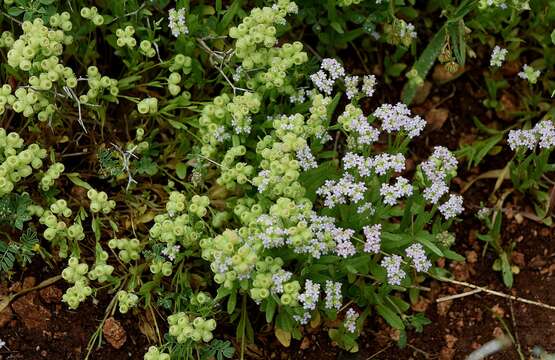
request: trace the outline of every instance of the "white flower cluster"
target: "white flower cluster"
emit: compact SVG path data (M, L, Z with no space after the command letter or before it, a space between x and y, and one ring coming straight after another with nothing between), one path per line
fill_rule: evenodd
M349 126L351 130L357 133L357 141L358 145L370 145L378 140L380 134L379 130L369 124L368 120L363 114L351 120L350 126Z
M304 171L306 171L310 169L317 168L318 165L313 154L312 153L310 149L306 144L305 146L301 147L296 153L296 157L299 162L299 164Z
M412 261L412 263L416 270L420 272L425 272L430 269L432 265L430 261L427 257L425 251L423 247L420 243L415 243L410 246L405 250L406 254Z
M523 67L522 71L518 73L518 76L523 79L528 81L531 84L535 84L537 81L541 73L540 70L537 70L533 68L533 67L526 64Z
M343 170L356 169L360 175L365 177L370 176L372 170L379 175L384 175L390 171L401 172L405 169L405 158L401 153L393 154L384 153L376 155L373 157L366 157L353 153L348 152L343 158Z
M409 182L409 180L403 177L396 177L396 184L392 185L385 183L382 184L380 190L380 195L384 197L383 203L388 205L393 206L397 204L397 200L403 197L407 197L412 195L413 191L413 186Z
M299 300L303 305L304 310L314 310L318 302L319 297L320 293L320 284L314 283L308 278L305 283L305 292L299 295Z
M542 149L548 149L555 146L555 128L552 121L548 120L542 120L535 125L533 129L525 130L517 129L519 130L510 130L508 138L508 143L511 149L514 151L520 148L527 148L530 150L534 150L538 146Z
M396 131L404 130L411 139L421 134L427 122L419 116L411 117L410 109L403 103L397 103L396 105L384 104L374 111L373 116L380 119L382 122L382 129L389 133Z
M398 255L394 254L393 255L384 257L381 262L381 266L385 268L387 272L387 280L389 284L394 285L401 285L401 280L405 278L406 274L401 268L402 257Z
M272 275L272 283L273 281L272 291L276 294L280 294L284 292L283 285L284 283L288 282L291 278L293 274L291 272L281 269L279 272Z
M440 146L436 146L433 153L428 160L422 163L421 167L426 177L430 180L432 184L424 190L424 198L433 204L436 204L444 194L448 193L448 186L447 181L449 176L453 176L456 172L458 161L447 148Z
M371 226L366 226L363 228L363 232L366 239L364 246L364 251L370 253L378 254L380 252L381 238L381 234L382 224L376 224Z
M359 315L354 309L350 308L349 309L346 314L346 316L344 322L344 326L347 331L353 333L356 331L356 322L359 317Z
M353 255L356 251L350 240L354 233L353 229L344 229L335 225L335 220L333 217L323 216L314 215L310 218L311 223L309 227L313 235L309 245L303 249L307 251L317 258L324 254L334 251L337 255L345 257Z
M361 81L361 77L354 75L347 75L345 70L341 64L337 60L330 58L325 58L322 61L320 70L309 77L319 91L327 95L331 95L334 86L338 80L342 80L345 86L348 99L352 99L362 93L363 96L370 97L373 95L376 83L376 79L374 75L366 75L362 77L362 86L359 88Z
M490 62L490 66L493 67L501 67L503 62L504 62L507 54L508 54L508 50L504 48L498 47L500 46L495 46L492 52Z
M181 8L177 11L173 8L169 10L168 18L169 22L169 27L174 37L178 37L182 34L188 34L189 32L187 25L186 27L185 12L185 8Z
M317 190L316 194L324 197L324 205L327 207L332 208L339 204L346 204L348 200L353 203L359 202L364 198L364 194L367 189L365 184L362 182L356 182L353 176L347 173L342 178L337 181L331 180L326 180L324 184Z
M329 310L334 309L339 310L342 305L342 295L341 291L342 283L340 282L334 282L328 279L325 284L325 308Z
M439 210L446 220L448 220L458 215L464 211L463 202L463 196L456 194L451 194L448 200L443 205L439 206Z

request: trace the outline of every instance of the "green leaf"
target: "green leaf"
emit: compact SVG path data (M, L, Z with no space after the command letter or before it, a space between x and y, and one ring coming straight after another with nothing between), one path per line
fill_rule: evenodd
M7 10L8 14L15 17L21 15L25 10L22 8L16 7L12 7Z
M554 45L555 45L555 29L554 29L551 34L551 40Z
M80 178L79 173L66 173L65 175L70 181L76 185L86 189L88 190L92 189L92 186L88 183Z
M175 120L169 119L167 119L170 125L176 129L181 130L187 130L187 126L181 122Z
M512 287L513 283L513 275L511 267L511 265L508 258L507 253L503 252L500 257L501 261L501 269L503 277L504 284L508 287Z
M344 31L341 25L337 22L334 21L330 23L330 25L337 33L342 34L344 33Z
M183 163L180 163L176 165L176 173L177 177L181 179L185 179L187 174L187 165Z
M417 71L419 76L424 79L435 62L443 47L445 40L445 25L440 28L440 29L429 42L428 45L415 63L413 67ZM404 86L402 94L402 101L407 105L411 103L416 93L418 84L409 81Z
M232 314L234 311L236 307L237 301L237 291L233 291L230 296L227 303L227 310L228 314Z
M224 30L228 29L231 22L241 8L242 2L242 0L235 0L232 5L228 8L223 17L221 22L218 25L217 30L218 28L218 33L222 33Z
M266 318L267 323L270 323L273 319L275 312L277 308L277 305L276 300L275 302L273 298L269 298L266 304L265 312Z
M94 219L91 223L91 227L95 236L96 241L99 241L101 237L101 223L99 218L94 218Z
M434 244L428 239L422 236L417 236L417 241L433 252L437 255L441 257L445 256L444 255L442 251Z
M466 258L457 253L449 249L444 249L443 252L446 258L452 260L462 262L464 262Z
M393 311L389 308L381 304L377 304L376 307L377 312L385 319L388 324L394 328L400 330L404 330L405 326L401 318Z

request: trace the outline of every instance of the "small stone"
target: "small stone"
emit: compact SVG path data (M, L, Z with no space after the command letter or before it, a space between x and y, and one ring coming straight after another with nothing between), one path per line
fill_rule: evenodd
M105 321L103 328L103 333L106 340L111 345L116 349L120 349L127 340L126 332L118 320L115 320L112 316Z
M448 348L453 348L455 344L458 340L458 338L452 335L448 334L446 334L444 338L445 338L446 344Z
M439 303L437 303L437 311L438 315L443 316L447 315L448 312L453 302L452 300L446 300L448 301L443 301Z
M513 251L511 257L513 263L522 268L525 267L526 263L525 260L525 256L523 253L515 251Z
M35 331L45 331L51 318L51 314L44 306L40 305L36 292L31 292L15 300L11 305L13 310L21 320L27 329Z
M445 122L449 116L449 111L444 108L433 108L426 113L425 118L426 121L430 130L437 130L442 128Z
M498 304L495 305L491 308L493 309L491 309L494 316L492 317L497 318L495 317L503 318L505 314L505 310Z
M309 348L311 343L309 338L308 337L304 337L301 342L300 347L301 350L305 350Z
M472 263L476 263L478 259L478 255L476 251L468 251L467 253L466 251L466 256L467 262Z
M447 69L444 64L439 64L435 66L432 74L432 78L435 82L440 83L444 83L452 80L456 78L462 74L465 70L464 66L459 67L459 69L453 73L447 70Z
M443 348L442 348L439 356L439 360L452 360L454 357L455 353L455 349L445 347Z
M40 296L43 301L48 304L61 302L60 301L61 299L63 294L61 290L57 287L53 285L47 287L40 290L39 293Z

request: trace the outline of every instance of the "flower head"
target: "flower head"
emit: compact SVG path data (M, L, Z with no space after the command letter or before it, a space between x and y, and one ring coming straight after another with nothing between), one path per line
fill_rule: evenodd
M187 25L186 27L185 13L185 9L180 7L177 11L173 8L169 10L169 17L168 15L169 23L169 27L171 31L173 36L177 37L182 34L188 34L189 32Z

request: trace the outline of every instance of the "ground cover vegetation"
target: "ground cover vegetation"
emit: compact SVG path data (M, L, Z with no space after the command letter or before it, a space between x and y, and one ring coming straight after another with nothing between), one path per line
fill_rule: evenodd
M96 330L86 335L91 339L80 356L89 359L106 340L116 347L107 326L133 313L149 341L139 356L147 360L247 358L261 328L267 328L283 347L303 339L307 328L324 329L335 346L353 354L362 350L359 338L376 320L394 332L395 347L406 348L411 338L435 325L418 306L434 282L458 281L448 264L468 261L460 229L471 217L484 256L494 257L486 269L503 283L502 293L509 294L523 265L515 254L517 242L504 236L505 223L514 217L506 203L521 204L525 219L550 230L555 203L553 149L555 145L555 55L555 2L546 0L401 0L151 1L3 0L0 10L0 117L0 280L7 290L1 293L0 311L12 311L14 301L33 291L60 283L62 307L78 312L100 302L103 316L89 320ZM451 125L470 136L450 144L428 140L432 131L440 131L451 114L437 101L432 105L427 96L467 77L484 93L472 100L477 111ZM34 288L14 290L10 285L40 262L50 276ZM470 201L463 196L490 178L490 194ZM2 340L0 354L14 350Z

